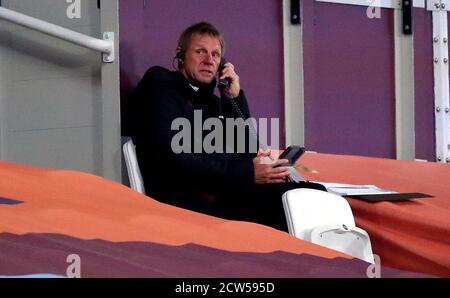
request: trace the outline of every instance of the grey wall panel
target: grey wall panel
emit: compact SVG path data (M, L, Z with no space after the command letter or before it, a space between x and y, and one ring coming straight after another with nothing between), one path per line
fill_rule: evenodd
M102 137L109 128L103 125L102 97L103 93L101 69L102 65L101 54L17 25L7 23L4 27L2 21L0 31L0 159L37 166L78 170L104 176L103 155L109 150L120 150L116 148L103 148ZM3 6L58 25L95 37L102 36L101 29L100 11L97 7L97 1L89 0L81 0L81 19L69 19L66 14L67 8L70 4L63 0L2 0ZM120 176L120 158L117 165ZM120 130L117 134L120 146ZM120 123L118 118L110 121ZM114 85L118 86L118 78Z
M70 78L18 81L13 83L12 88L13 97L7 103L9 129L14 131L53 128L76 127L89 125L92 126L96 124L95 117L98 112L98 105L101 97L100 90L100 81L98 77L74 77Z
M99 146L98 139L95 127L82 127L80 128L58 129L34 131L14 132L10 133L8 145L9 161L23 163L34 166L50 168L58 168L78 170L86 172L95 173L99 171L99 167L96 157L98 153Z
M66 77L85 76L100 76L100 70L101 66L100 59L100 53L87 49L47 35L30 30L26 29L14 32L10 45L14 55L13 59L15 62L10 74L16 80L27 80L40 79L38 80ZM95 27L77 27L73 29L79 32L92 36L100 31L96 25Z
M11 23L6 21L0 20L0 32L11 32L16 29L19 28L17 25ZM3 4L3 2L2 1L2 7L8 8ZM2 38L1 40L3 41Z
M8 49L2 46L10 43L10 33L6 30L4 26L5 22L0 22L0 40L2 41L0 44L0 101L0 159L5 155L6 149L6 144L7 122L5 117L3 117L5 110L5 106L7 102L7 93L9 78L8 72L9 66L9 53Z

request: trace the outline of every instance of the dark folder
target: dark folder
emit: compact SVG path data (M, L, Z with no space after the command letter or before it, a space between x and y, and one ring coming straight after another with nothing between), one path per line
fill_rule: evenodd
M434 196L432 196L427 194L419 193L397 193L393 194L384 194L362 195L356 195L346 196L348 197L357 199L361 199L370 202L391 201L404 201L413 199L424 198L429 198Z
M4 204L5 205L14 205L23 203L23 201L15 200L2 197L0 197L0 205Z

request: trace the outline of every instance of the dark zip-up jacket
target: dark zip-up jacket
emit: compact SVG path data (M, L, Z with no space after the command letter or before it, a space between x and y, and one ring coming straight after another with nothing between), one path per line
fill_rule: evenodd
M156 66L149 69L136 88L132 97L133 114L132 119L132 139L135 144L139 165L143 176L146 194L160 201L200 212L211 213L211 206L224 190L249 186L254 184L254 173L252 159L257 155L253 153L238 154L234 153L194 153L194 140L191 143L191 153L174 153L172 146L172 138L180 132L179 127L172 129L172 122L176 119L181 117L187 119L191 126L192 135L194 139L194 110L201 110L203 122L208 118L236 118L241 117L228 99L217 97L214 93L216 81L206 85L195 85L199 88L196 92L188 80L179 72L169 70ZM243 90L234 100L245 118L251 117L248 106ZM206 135L211 131L203 131L202 138ZM226 135L223 134L225 144Z

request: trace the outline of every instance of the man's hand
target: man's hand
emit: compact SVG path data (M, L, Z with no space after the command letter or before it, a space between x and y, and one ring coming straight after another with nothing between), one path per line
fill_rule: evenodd
M289 163L288 159L274 160L269 159L270 151L265 152L260 149L257 156L253 160L254 171L255 181L256 184L277 183L281 183L286 182L289 176L289 172L287 167L281 166Z
M235 73L234 69L234 65L228 62L224 64L224 68L222 72L222 75L218 78L220 79L224 79L228 78L231 80L230 85L228 88L223 88L225 89L221 90L222 95L228 98L234 98L238 96L240 91L240 87L239 76Z

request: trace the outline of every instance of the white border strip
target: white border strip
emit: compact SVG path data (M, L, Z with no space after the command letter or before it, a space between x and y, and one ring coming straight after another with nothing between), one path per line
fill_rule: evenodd
M399 0L315 0L318 2L325 2L341 4L353 5L357 5L369 7L369 6L374 7L389 8L400 9L401 7L401 1ZM425 0L413 0L413 6L419 8L425 8Z

